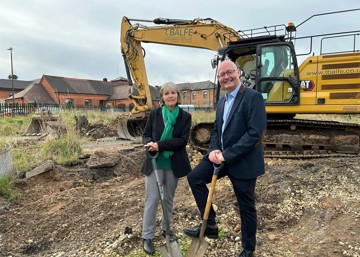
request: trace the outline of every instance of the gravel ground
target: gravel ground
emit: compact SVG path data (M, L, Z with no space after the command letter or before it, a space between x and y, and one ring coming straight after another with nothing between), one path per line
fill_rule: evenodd
M23 256L67 256L82 257L89 256L147 256L142 252L141 237L141 226L144 198L144 179L139 170L144 156L143 148L132 145L122 145L120 141L118 147L105 145L103 149L97 145L89 148L91 153L89 159L81 159L70 167L55 165L53 169L32 178L16 180L15 188L25 196L20 204L9 203L0 198L0 256L12 257ZM256 192L258 215L258 241L256 256L323 256L360 256L360 156L352 158L336 158L296 160L276 159L266 159L266 174L259 178ZM228 179L224 178L218 181L213 201L218 214L221 236L219 240L207 240L209 245L205 256L235 256L241 251L240 238L240 222L235 197ZM181 232L185 226L198 224L200 220L192 195L185 179L181 179L179 184L175 201L174 218L174 229L179 238L179 244L184 254L192 241ZM192 165L196 165L201 155L189 148L189 155L192 161ZM157 248L164 243L159 230L156 235L155 242ZM161 256L157 250L156 256Z

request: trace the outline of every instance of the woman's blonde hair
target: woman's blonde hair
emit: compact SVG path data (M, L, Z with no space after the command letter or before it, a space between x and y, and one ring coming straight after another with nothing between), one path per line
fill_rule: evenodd
M176 85L176 84L172 82L168 82L164 84L163 84L160 89L160 99L161 105L165 104L163 97L166 92L172 91L174 90L177 94L178 98L177 99L177 104L181 104L181 100L180 91Z

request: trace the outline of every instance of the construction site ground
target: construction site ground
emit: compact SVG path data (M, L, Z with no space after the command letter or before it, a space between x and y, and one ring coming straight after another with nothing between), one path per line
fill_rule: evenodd
M145 154L141 145L128 141L122 141L109 136L83 145L88 155L69 166L55 165L52 169L30 178L15 180L15 189L23 195L23 200L18 204L7 202L0 197L0 256L9 257L30 256L49 257L142 256L146 256L142 250L141 230L144 202L144 178L139 172ZM266 159L266 174L258 179L256 193L258 216L258 227L256 256L288 257L293 256L345 256L360 257L360 155L349 158L295 159ZM217 240L207 240L209 244L206 256L236 256L241 251L240 220L234 194L228 179L224 178L217 182L213 203L216 209L221 238ZM184 253L192 240L182 233L183 227L197 225L201 220L185 177L179 180L175 201L173 228L179 238L179 244ZM189 145L188 151L193 167L200 160L201 154L192 150ZM159 227L154 240L156 248L165 243ZM159 205L158 226L160 222L161 209Z

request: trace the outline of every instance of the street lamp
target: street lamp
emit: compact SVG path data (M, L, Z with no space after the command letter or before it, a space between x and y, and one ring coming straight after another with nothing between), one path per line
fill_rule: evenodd
M6 49L10 51L11 57L11 76L12 92L12 116L14 116L14 108L15 104L14 93L14 83L13 79L14 81L13 66L13 61L12 52L13 48L11 47L8 49Z

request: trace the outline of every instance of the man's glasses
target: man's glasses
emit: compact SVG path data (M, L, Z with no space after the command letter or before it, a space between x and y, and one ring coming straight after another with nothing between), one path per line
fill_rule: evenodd
M228 76L229 76L233 74L237 69L232 69L234 70L231 70L221 73L217 75L217 78L224 78L226 74Z

